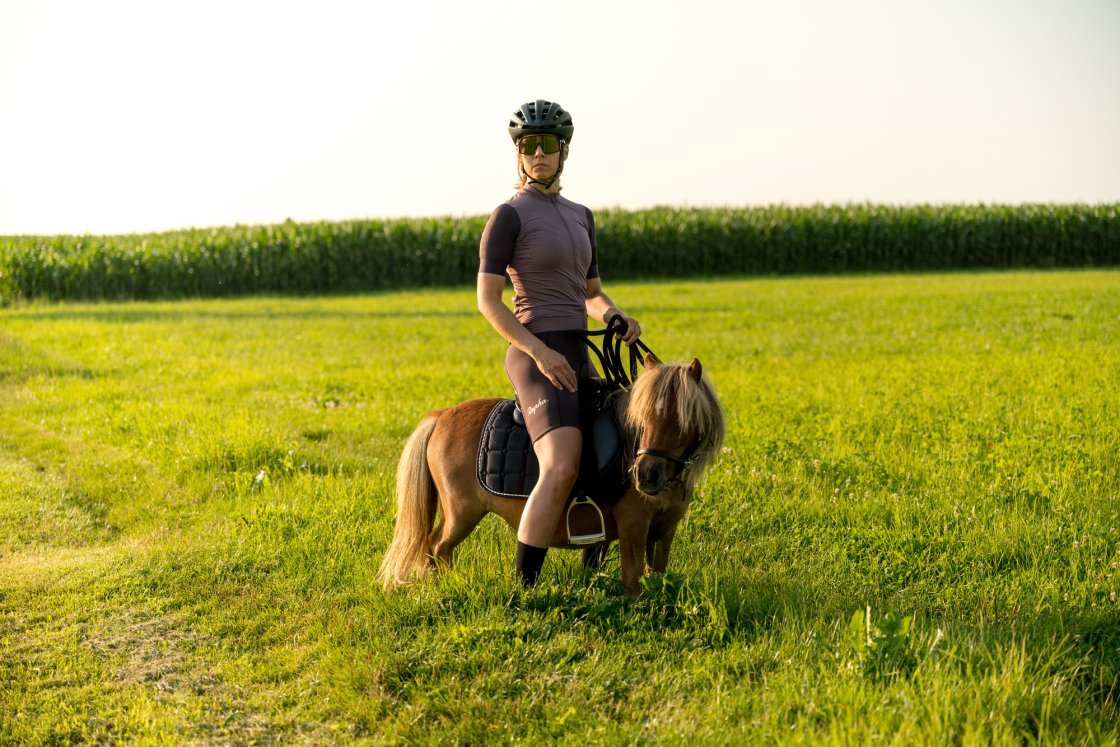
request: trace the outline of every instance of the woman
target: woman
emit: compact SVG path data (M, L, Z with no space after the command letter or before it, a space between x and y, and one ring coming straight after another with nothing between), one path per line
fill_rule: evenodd
M516 146L521 189L493 212L482 235L477 290L479 311L510 344L505 361L540 467L540 478L529 496L519 527L515 570L524 585L535 584L554 532L578 473L582 442L579 424L578 382L592 371L579 332L586 330L588 316L604 322L619 314L627 325L623 339L629 346L641 335L638 321L622 313L602 289L597 266L595 229L592 211L560 196L560 179L574 131L571 115L554 102L538 100L524 104L512 116L508 130ZM501 300L507 273L516 292L512 312Z

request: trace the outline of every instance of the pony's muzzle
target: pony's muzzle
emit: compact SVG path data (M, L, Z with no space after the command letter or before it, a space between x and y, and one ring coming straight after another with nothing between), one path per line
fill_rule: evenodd
M640 491L648 495L656 495L663 491L668 483L670 470L666 460L655 457L641 456L636 463L636 470L637 486Z

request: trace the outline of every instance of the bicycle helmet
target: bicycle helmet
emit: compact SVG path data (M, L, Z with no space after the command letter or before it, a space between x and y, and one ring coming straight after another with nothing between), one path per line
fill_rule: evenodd
M522 136L534 134L554 134L564 141L570 143L574 132L574 127L571 115L557 103L539 99L534 102L527 102L514 112L510 120L508 130L515 144Z

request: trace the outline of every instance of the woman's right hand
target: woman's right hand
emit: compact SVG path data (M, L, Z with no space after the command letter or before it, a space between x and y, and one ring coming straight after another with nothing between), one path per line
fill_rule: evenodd
M538 368L551 382L557 389L572 392L576 392L578 388L578 382L576 374L564 356L556 351L542 344L540 349L533 357Z

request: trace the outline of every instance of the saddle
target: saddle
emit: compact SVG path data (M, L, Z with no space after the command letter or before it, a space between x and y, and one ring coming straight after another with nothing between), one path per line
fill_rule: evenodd
M570 498L589 497L597 503L614 503L626 492L627 480L623 463L622 433L612 408L608 406L609 388L601 379L589 379L581 383L581 430L584 436L579 475ZM493 407L483 427L477 462L477 474L480 485L492 494L515 499L526 499L539 478L539 465L516 400L504 398Z

